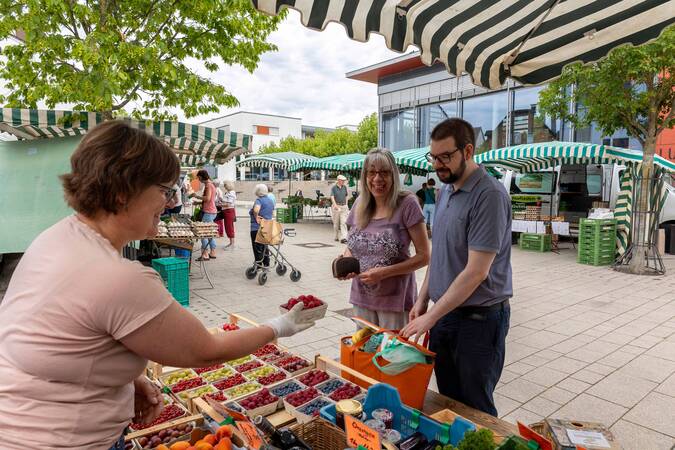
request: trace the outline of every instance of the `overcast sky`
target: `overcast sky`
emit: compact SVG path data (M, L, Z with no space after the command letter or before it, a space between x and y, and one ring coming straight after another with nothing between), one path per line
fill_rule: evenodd
M365 116L377 110L376 84L346 79L345 73L401 55L387 49L382 36L373 35L367 44L349 40L342 25L331 23L323 33L302 27L299 13L290 10L287 18L271 36L269 40L278 46L278 51L264 54L255 73L251 74L241 67L224 67L210 75L211 79L225 86L240 102L240 107L232 109L223 109L220 113L192 118L188 121L195 123L241 110L284 115L302 118L302 124L331 127L347 124L357 124ZM185 119L179 114L179 120Z

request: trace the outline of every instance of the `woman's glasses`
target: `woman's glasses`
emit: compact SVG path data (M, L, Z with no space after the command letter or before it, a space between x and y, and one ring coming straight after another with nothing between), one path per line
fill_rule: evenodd
M388 178L391 176L392 172L389 170L366 170L366 175L368 179L374 179L378 174L382 178Z
M162 192L164 193L165 199L167 202L171 200L176 192L176 189L172 187L168 187L161 184L157 184L161 189L162 187Z

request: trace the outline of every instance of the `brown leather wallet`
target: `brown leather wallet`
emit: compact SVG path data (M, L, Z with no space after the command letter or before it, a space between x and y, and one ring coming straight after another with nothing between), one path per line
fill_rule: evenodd
M351 273L360 274L360 264L358 259L353 257L340 257L333 260L332 265L333 276L336 278L341 278L346 276Z

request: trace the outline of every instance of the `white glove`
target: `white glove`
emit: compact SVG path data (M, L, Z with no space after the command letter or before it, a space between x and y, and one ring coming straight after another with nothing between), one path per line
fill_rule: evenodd
M315 323L314 321L304 321L299 317L300 313L304 307L302 303L298 303L291 308L288 313L276 317L263 324L273 329L276 337L288 337L312 327Z

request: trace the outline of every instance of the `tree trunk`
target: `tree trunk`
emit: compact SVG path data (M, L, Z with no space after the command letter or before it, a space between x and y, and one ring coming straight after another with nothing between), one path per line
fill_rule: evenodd
M643 148L643 159L641 167L639 184L636 187L636 192L638 199L638 204L633 204L633 208L637 210L637 214L632 215L636 220L631 224L633 232L632 231L633 254L628 266L628 272L635 274L642 274L646 272L646 261L649 251L649 244L652 232L651 226L650 215L646 212L657 205L650 204L650 199L652 180L654 176L654 159L656 139L652 134L646 138Z

